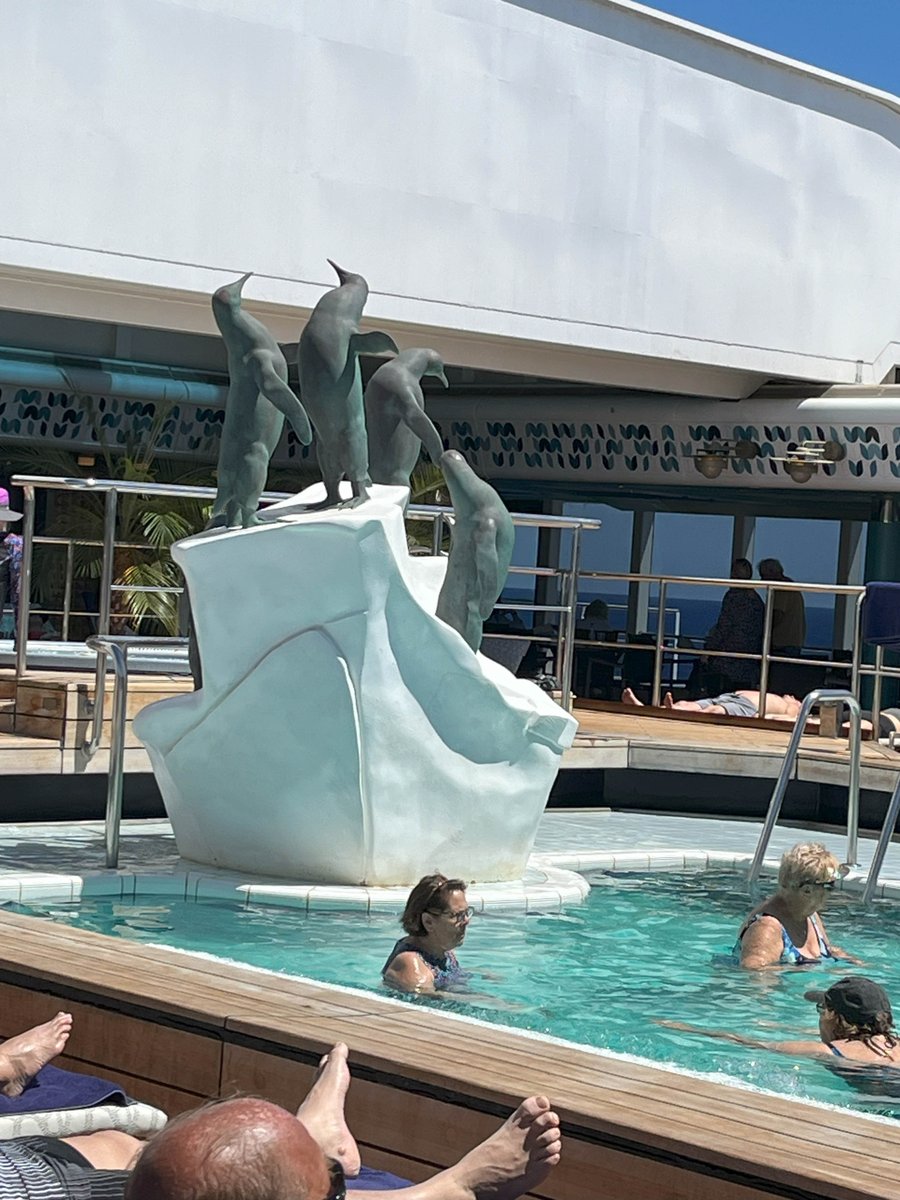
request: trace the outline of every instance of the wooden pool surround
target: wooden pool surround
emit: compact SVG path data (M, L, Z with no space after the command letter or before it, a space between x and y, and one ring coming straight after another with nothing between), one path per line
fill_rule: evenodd
M633 1063L366 994L356 994L166 950L149 948L15 914L0 913L0 1035L6 1037L65 1009L75 1014L74 1031L61 1065L115 1079L134 1096L174 1114L209 1098L246 1090L295 1108L313 1078L317 1058L336 1040L349 1043L354 1077L347 1113L367 1163L419 1180L448 1164L489 1133L522 1096L535 1092L547 1093L564 1120L564 1160L536 1194L549 1200L749 1200L773 1196L796 1200L900 1198L900 1127Z

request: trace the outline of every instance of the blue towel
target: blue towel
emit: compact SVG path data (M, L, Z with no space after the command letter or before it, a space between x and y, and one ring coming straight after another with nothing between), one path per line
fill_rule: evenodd
M861 632L865 643L892 649L900 649L900 583L892 582L876 582L867 584L862 609Z
M411 1181L402 1178L390 1173L369 1168L363 1166L358 1177L347 1180L347 1191L354 1191L397 1190L411 1186Z
M0 1096L0 1114L13 1114L75 1108L86 1108L108 1103L125 1105L128 1101L127 1095L117 1085L93 1076L67 1071L48 1065L43 1068L31 1079L19 1097Z

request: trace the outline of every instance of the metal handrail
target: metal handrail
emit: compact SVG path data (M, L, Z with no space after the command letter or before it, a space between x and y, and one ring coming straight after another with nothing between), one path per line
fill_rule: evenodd
M129 586L120 589L113 584L116 515L119 494L189 498L213 501L217 493L216 488L104 479L17 475L11 482L24 490L24 537L16 652L16 673L19 678L27 668L27 635L30 615L31 577L36 489L86 491L105 495L105 505L98 627L98 636L109 635L112 592L144 590ZM535 606L537 611L560 612L556 661L562 665L560 685L564 707L571 708L571 675L574 649L575 609L581 572L580 551L582 530L597 530L603 523L591 518L515 513L510 515L516 526L570 530L572 535L569 566L551 571L560 581L564 604ZM443 527L453 521L453 508L444 506L408 506L407 516L418 519L430 519L434 524L433 553L440 553ZM266 492L259 498L265 503L291 499L291 493ZM517 573L545 576L545 568L518 568ZM98 658L97 683L105 670L105 663Z
M101 744L105 701L106 662L112 661L115 677L110 731L108 781L105 817L105 850L107 867L118 867L124 767L124 743L127 719L127 702L128 682L127 657L129 648L149 648L156 645L187 645L187 639L163 638L146 638L126 636L94 635L86 640L86 645L97 653L97 664L90 736L82 746L82 752L89 761L95 755Z
M900 811L900 773L897 778L887 809L884 821L868 871L862 895L862 900L864 904L870 903L873 897L886 853L895 829L898 815Z
M817 689L808 694L801 705L772 795L764 824L749 871L749 883L751 887L758 879L771 836L780 813L787 786L807 720L814 705L837 704L850 710L850 766L848 782L847 849L846 862L856 866L858 837L861 735L861 718L859 702L848 691L835 689Z

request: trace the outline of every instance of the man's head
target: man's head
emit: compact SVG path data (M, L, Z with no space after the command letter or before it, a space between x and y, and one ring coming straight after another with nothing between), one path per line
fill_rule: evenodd
M752 564L747 558L737 558L732 562L731 573L731 577L735 579L748 580L752 578Z
M775 558L766 558L761 560L758 566L759 575L762 580L780 580L785 578L783 566L779 560Z
M341 1195L331 1176L328 1160L302 1124L283 1109L262 1099L242 1098L209 1105L175 1119L147 1145L138 1160L127 1187L126 1200L324 1200Z

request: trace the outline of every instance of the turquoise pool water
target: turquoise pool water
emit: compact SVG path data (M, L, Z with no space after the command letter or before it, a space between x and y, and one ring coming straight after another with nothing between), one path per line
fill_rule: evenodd
M816 1036L816 1013L801 994L856 969L879 980L900 1005L900 907L881 903L867 910L838 893L825 912L830 937L865 961L865 967L819 966L754 974L739 971L723 958L749 905L743 881L732 873L699 872L655 875L595 875L587 903L552 915L475 917L459 956L466 968L491 976L473 981L480 994L465 1002L450 1001L448 1006L486 1020L698 1070L719 1072L777 1092L900 1116L900 1077L896 1083L897 1099L864 1096L818 1061L794 1061L778 1054L710 1040L662 1028L653 1020L669 1018L772 1040ZM240 907L212 901L184 902L165 896L140 896L133 901L100 899L22 907L21 911L135 941L194 950L289 974L381 992L380 968L400 930L396 914L309 913L271 906ZM414 1003L447 1003L415 998Z

